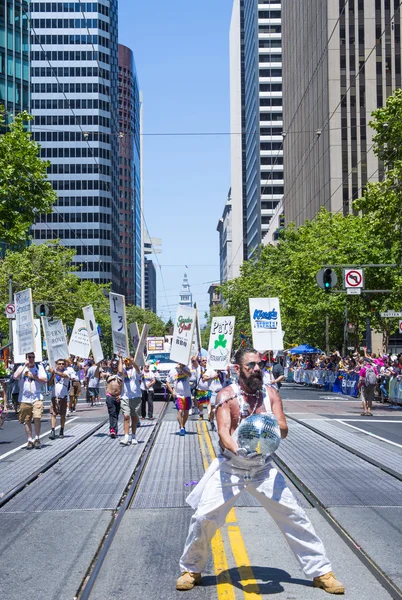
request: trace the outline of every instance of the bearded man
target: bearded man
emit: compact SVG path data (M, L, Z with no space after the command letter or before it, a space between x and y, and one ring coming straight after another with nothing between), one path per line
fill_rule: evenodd
M319 587L332 594L344 594L344 587L334 576L323 545L304 511L298 504L285 482L283 475L279 473L269 458L261 464L261 457L247 456L246 448L239 448L237 441L237 429L242 420L253 414L273 414L279 425L282 439L287 436L288 430L281 399L277 389L262 385L262 371L265 365L258 352L253 349L242 348L236 353L234 366L240 381L221 390L217 397L216 415L221 453L213 462L200 482L186 500L196 511L192 518L183 554L180 560L181 575L176 584L177 590L189 590L201 582L201 573L207 562L210 543L217 529L223 525L227 515L236 502L238 495L245 489L258 499L280 528L306 576L313 579L313 587Z

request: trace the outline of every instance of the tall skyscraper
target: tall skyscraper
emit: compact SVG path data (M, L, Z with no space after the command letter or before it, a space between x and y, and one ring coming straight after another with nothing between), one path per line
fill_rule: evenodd
M5 109L7 115L30 110L30 83L29 60L29 11L28 0L0 0L0 103Z
M141 306L142 250L141 169L140 116L141 108L139 87L133 53L128 47L119 44L119 111L120 123L119 128L120 148L120 252L122 288L128 302Z
M190 286L188 280L187 273L185 273L183 279L182 288L180 292L180 297L179 304L185 306L192 307L193 303L192 298L192 294L190 288Z
M49 177L59 198L52 214L43 216L33 228L34 243L39 244L46 240L59 238L64 245L78 250L73 263L80 267L79 277L101 283L111 283L114 291L121 290L121 277L119 255L119 137L117 0L102 0L98 2L31 2L32 86L32 111L35 117L33 129L34 138L42 145L42 157L52 161Z
M282 111L282 55L281 32L281 0L234 0L230 36L231 114L231 137L233 236L233 276L237 276L242 260L252 257L266 232L275 209L283 195Z
M333 212L350 213L353 199L361 196L368 181L376 181L382 175L381 167L372 149L373 130L368 125L373 110L384 105L387 97L397 88L401 88L401 24L402 14L399 1L381 0L368 0L333 2L329 0L306 0L306 2L287 2L283 4L284 80L284 131L285 193L283 203L286 223L294 222L299 225L314 217L322 206Z
M231 190L229 190L228 197L223 210L222 216L219 220L217 228L219 235L220 272L220 284L231 279L233 270L232 259L233 248L232 247L232 211Z
M156 313L157 309L157 302L156 271L155 266L152 260L145 257L144 262L145 270L144 268L145 300L145 309L149 310Z

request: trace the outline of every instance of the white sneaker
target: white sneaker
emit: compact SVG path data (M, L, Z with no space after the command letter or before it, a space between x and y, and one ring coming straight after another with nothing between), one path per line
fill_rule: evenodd
M66 413L66 417L70 417L71 416L71 412L68 410Z
M131 444L133 445L137 445L138 444L138 440L136 439L135 435L133 435L131 440Z
M190 417L193 413L193 409L191 407L189 411L189 415Z
M130 445L130 439L129 435L125 435L120 441L120 444L126 446Z

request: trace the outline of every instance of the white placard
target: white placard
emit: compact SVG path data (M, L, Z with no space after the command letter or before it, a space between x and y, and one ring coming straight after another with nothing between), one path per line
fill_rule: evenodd
M231 353L233 341L235 321L235 316L230 316L228 317L214 317L212 321L210 335L208 351L208 364L210 368L217 370L224 370L230 363Z
M170 355L171 360L181 364L188 365L190 361L196 318L196 309L189 307L179 305L177 311Z
M91 349L91 346L86 325L85 320L81 319L76 319L71 337L70 336L69 346L68 346L70 355L85 359L89 357Z
M250 298L249 301L253 345L255 349L261 352L268 350L278 351L283 349L283 334L281 322L279 298Z
M130 339L133 349L133 356L135 356L138 346L140 340L140 336L138 326L136 322L129 325L129 335Z
M143 367L145 363L145 351L149 329L149 325L144 323L141 335L135 355L134 361L139 367Z
M96 322L92 306L89 305L83 308L83 313L88 333L92 351L95 363L97 364L102 361L104 357L99 336Z
M123 358L130 356L126 315L125 300L125 296L110 292L109 296L110 304L110 310L113 345L113 351L116 355L120 353Z
M19 353L24 355L27 353L35 351L35 337L34 320L32 298L32 293L30 288L14 294L14 302L16 309L16 337L18 337Z
M35 339L35 362L40 362L43 360L42 351L42 339L41 332L40 319L34 319ZM13 349L14 363L16 364L25 363L26 358L25 355L20 352L18 337L16 333L16 322L14 321L12 322L13 332Z
M42 317L42 322L46 343L46 348L50 365L54 368L58 359L69 359L69 352L64 328L62 320L58 319L53 319L46 317Z

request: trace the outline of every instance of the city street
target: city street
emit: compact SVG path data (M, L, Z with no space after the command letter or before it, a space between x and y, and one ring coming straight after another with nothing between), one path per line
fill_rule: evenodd
M175 591L175 581L179 573L178 564L192 511L184 500L217 452L217 434L209 432L207 423L192 417L185 438L178 437L173 404L156 403L157 422L142 421L138 432L139 446L123 447L107 436L105 405L89 409L82 401L75 416L69 422L64 440L47 441L44 436L41 451L17 450L7 443L20 426L10 419L0 431L0 500L1 554L3 562L2 596L8 600L26 598L50 600L80 598L102 599L139 597L178 598L183 593ZM398 550L401 546L402 450L401 437L402 413L376 403L372 420L361 419L359 402L355 399L287 383L282 390L290 430L288 439L282 442L275 459L287 475L290 487L322 538L336 574L346 587L345 598L359 600L401 598L402 580ZM192 598L231 599L268 597L273 594L287 599L302 600L325 597L325 592L311 588L273 520L250 494L244 492L227 518L226 524L214 539L202 586L187 593ZM45 413L43 433L49 429ZM24 442L20 434L17 446Z

